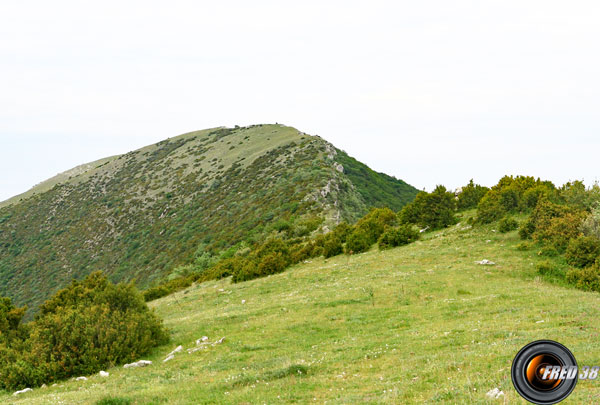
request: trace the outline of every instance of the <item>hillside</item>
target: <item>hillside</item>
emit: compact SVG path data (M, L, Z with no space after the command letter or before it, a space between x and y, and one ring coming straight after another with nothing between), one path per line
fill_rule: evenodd
M243 128L218 128L189 133L128 153L80 166L42 183L23 195L12 198L0 206L0 296L10 296L16 304L35 308L46 298L73 278L80 279L95 270L104 270L114 282L133 280L142 288L162 280L179 265L186 264L206 252L216 254L234 245L244 246L286 227L297 236L320 227L329 227L343 220L353 222L367 212L369 206L388 206L397 210L414 198L418 190L403 181L375 172L319 137L307 135L293 128L280 125L257 125Z
M134 404L258 403L525 403L512 388L509 368L517 350L534 339L557 339L572 350L581 366L600 363L600 344L596 338L600 296L542 280L534 268L542 259L536 250L519 250L520 239L515 231L500 235L492 226L465 227L463 217L458 225L425 235L423 239L410 245L381 252L375 249L363 254L315 260L293 267L284 273L239 284L231 284L227 279L202 283L151 304L172 330L173 343L152 352L153 366L141 369L109 368L110 377L91 376L88 381L70 381L19 396L0 395L0 402L19 404L73 403L92 404L105 397L128 399ZM600 399L598 381L581 381L564 404L595 403ZM189 349L202 335L214 340L225 337L224 343L188 355L185 351L166 364L161 361L179 343ZM484 393L497 387L506 393L504 398L491 402ZM495 261L497 266L481 266L474 262L485 258Z

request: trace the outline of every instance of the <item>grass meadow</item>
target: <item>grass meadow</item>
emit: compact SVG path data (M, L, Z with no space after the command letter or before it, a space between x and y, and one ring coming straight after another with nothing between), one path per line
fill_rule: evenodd
M425 235L418 243L385 251L374 249L364 254L313 260L296 266L281 274L234 285L228 279L200 284L150 303L172 331L172 342L147 356L155 364L141 369L111 368L109 377L92 376L86 381L67 381L15 397L10 393L0 394L0 403L29 404L246 404L311 403L347 404L364 403L525 403L513 389L509 374L512 359L521 347L536 339L554 339L572 349L580 365L600 365L600 343L598 327L600 295L579 291L551 280L542 280L534 267L542 259L534 249L523 251L516 248L520 241L516 233L499 234L491 226L471 228L463 224ZM600 381L580 381L575 391L564 403L600 402ZM225 336L225 342L190 354L184 351L165 364L161 360L179 344L191 349L202 335L213 341ZM506 395L497 401L486 398L486 392L497 387ZM496 262L496 266L484 266L474 263L485 258Z

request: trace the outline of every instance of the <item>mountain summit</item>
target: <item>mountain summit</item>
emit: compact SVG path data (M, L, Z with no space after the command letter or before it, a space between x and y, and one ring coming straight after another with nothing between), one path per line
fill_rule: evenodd
M301 235L319 228L323 231L342 221L354 222L374 206L387 206L397 211L416 196L417 190L401 180L373 171L318 136L311 136L290 127L276 124L245 127L207 129L182 135L121 155L79 166L38 185L28 192L0 204L0 296L10 296L17 305L27 304L34 309L58 289L97 270L104 270L113 281L134 281L143 288L163 279L177 266L188 263L205 251L219 252L236 245L247 244L263 239L271 233L285 231Z

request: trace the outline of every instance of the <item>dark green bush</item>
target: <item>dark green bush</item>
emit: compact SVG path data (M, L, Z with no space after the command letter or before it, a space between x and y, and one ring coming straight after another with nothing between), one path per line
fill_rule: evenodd
M519 226L518 222L513 218L509 216L504 216L499 222L498 226L498 230L502 233L506 233L517 229Z
M349 236L353 229L353 227L349 225L349 224L345 222L342 222L336 226L332 232L340 241L341 243L345 243L348 236ZM392 222L396 220L392 219L389 221Z
M388 226L396 226L398 219L397 214L388 208L377 208L371 210L369 213L359 220L355 226L355 229L359 229L367 235L371 244L374 244Z
M533 234L535 231L535 223L530 219L526 220L528 221L523 222L519 228L519 229L518 233L521 239L531 239Z
M351 233L347 236L346 243L346 253L350 254L363 252L369 250L372 245L376 243L387 227L391 227L397 224L398 217L394 212L387 208L379 208L371 210L365 217L358 221Z
M572 269L567 272L567 281L572 284L576 286L577 288L589 291L600 291L600 267L597 263L592 266L582 269Z
M343 253L343 245L340 239L334 235L327 238L323 247L323 253L325 258L336 256Z
M518 234L523 238L531 238L536 242L553 247L561 253L564 252L570 240L579 236L581 224L584 217L585 213L574 208L553 203L545 199L541 199L538 203L528 219L521 227Z
M569 213L563 216L551 219L545 228L537 228L533 235L534 240L554 247L561 253L565 251L571 239L578 237L580 233L579 229L582 221L582 216L579 214L573 213Z
M75 376L88 375L107 367L135 360L155 346L166 343L169 338L167 333L158 317L148 309L141 296L131 284L111 284L101 272L95 272L82 281L73 281L70 286L60 291L40 307L40 312L32 323L27 325L29 330L26 338L20 341L1 348L2 352L0 363L0 387L6 389L18 389L27 386L37 386L43 383Z
M593 265L600 256L600 240L593 237L582 236L570 240L565 255L568 264L580 268L587 267Z
M542 247L538 253L538 255L546 257L556 257L560 255L560 253L555 247L545 245L547 246L542 246Z
M457 204L457 210L464 210L474 208L476 208L480 201L483 197L489 190L489 188L474 183L472 178L467 186L463 187L458 195Z
M359 228L356 229L348 236L345 249L347 254L354 254L363 252L369 250L374 243L372 237L369 232L363 229Z
M420 235L418 231L414 230L411 225L405 224L395 228L390 228L382 234L378 241L378 245L380 249L385 249L394 247L401 246L411 243L419 239Z
M456 203L454 194L447 191L444 186L438 185L432 193L420 192L412 203L408 204L400 211L399 216L401 222L406 223L416 224L422 227L428 227L432 229L440 229L456 223L455 211L456 207Z
M550 182L543 181L527 176L505 176L494 186L490 190L481 200L478 206L477 222L484 223L490 223L500 219L508 213L529 211L535 207L539 200L544 199L555 201L557 197L556 187Z

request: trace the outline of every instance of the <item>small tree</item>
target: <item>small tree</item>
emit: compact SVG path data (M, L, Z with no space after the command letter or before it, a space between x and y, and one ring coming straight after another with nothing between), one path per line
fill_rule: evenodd
M455 212L456 206L454 194L447 191L443 185L438 185L432 193L421 192L416 197L414 201L403 208L399 215L401 222L417 224L422 227L428 227L432 229L440 229L456 223Z
M474 183L472 178L469 183L463 187L458 195L457 204L457 210L465 210L477 207L478 203L489 190L489 188Z

